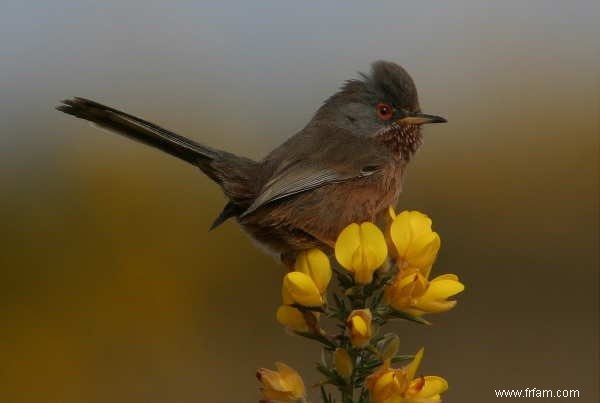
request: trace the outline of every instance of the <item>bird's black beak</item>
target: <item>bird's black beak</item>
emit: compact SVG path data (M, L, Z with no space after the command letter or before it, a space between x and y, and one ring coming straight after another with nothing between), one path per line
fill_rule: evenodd
M445 118L438 116L420 113L416 113L409 116L405 117L398 120L399 123L418 125L433 123L444 123L448 121Z

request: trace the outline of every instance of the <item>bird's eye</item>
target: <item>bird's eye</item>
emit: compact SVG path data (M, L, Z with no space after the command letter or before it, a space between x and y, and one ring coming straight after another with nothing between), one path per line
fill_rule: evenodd
M379 103L376 107L376 112L379 118L383 119L384 120L388 120L392 117L393 113L393 108L389 105L385 103Z

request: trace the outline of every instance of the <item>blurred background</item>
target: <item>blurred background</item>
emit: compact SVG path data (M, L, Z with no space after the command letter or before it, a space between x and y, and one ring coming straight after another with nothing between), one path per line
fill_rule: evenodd
M201 402L250 402L259 400L254 371L280 360L300 370L309 385L320 379L312 365L319 355L317 345L286 335L273 317L280 300L281 267L254 247L233 221L210 233L207 229L225 201L217 186L190 166L151 149L52 110L60 99L82 95L133 113L212 146L258 159L304 125L323 100L376 59L400 62L416 79L423 111L448 117L449 124L426 127L425 144L411 165L399 207L429 213L444 243L434 273L458 273L468 287L454 311L429 318L436 323L430 329L403 322L395 325L406 353L427 347L422 373L443 375L451 383L446 402L494 401L494 388L580 389L580 402L598 402L598 139L600 120L600 4L596 1L552 2L362 2L244 2L64 1L41 2L4 0L0 16L0 174L0 401L8 403Z

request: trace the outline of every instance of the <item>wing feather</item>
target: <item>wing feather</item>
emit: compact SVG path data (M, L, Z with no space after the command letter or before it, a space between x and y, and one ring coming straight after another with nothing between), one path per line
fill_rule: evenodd
M265 182L259 194L252 203L243 213L241 217L248 215L265 205L326 185L355 179L372 175L379 172L385 160L385 153L380 148L375 146L370 139L359 138L346 131L329 127L319 127L310 131L301 132L292 138L289 143L283 145L283 150L274 150L274 159L279 154L286 157L285 149L294 149L297 153L293 159L287 158L282 159L274 168L272 176ZM323 137L326 145L322 147L323 141L318 141L319 137ZM342 149L334 145L343 145Z

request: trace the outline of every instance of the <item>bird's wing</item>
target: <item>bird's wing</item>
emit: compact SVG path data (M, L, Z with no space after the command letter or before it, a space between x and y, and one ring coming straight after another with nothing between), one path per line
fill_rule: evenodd
M274 152L272 158L276 159L276 165L270 178L266 181L257 197L241 216L247 215L267 204L286 198L326 185L369 176L379 172L385 161L386 153L369 139L360 138L346 131L329 127L317 127L300 133Z

